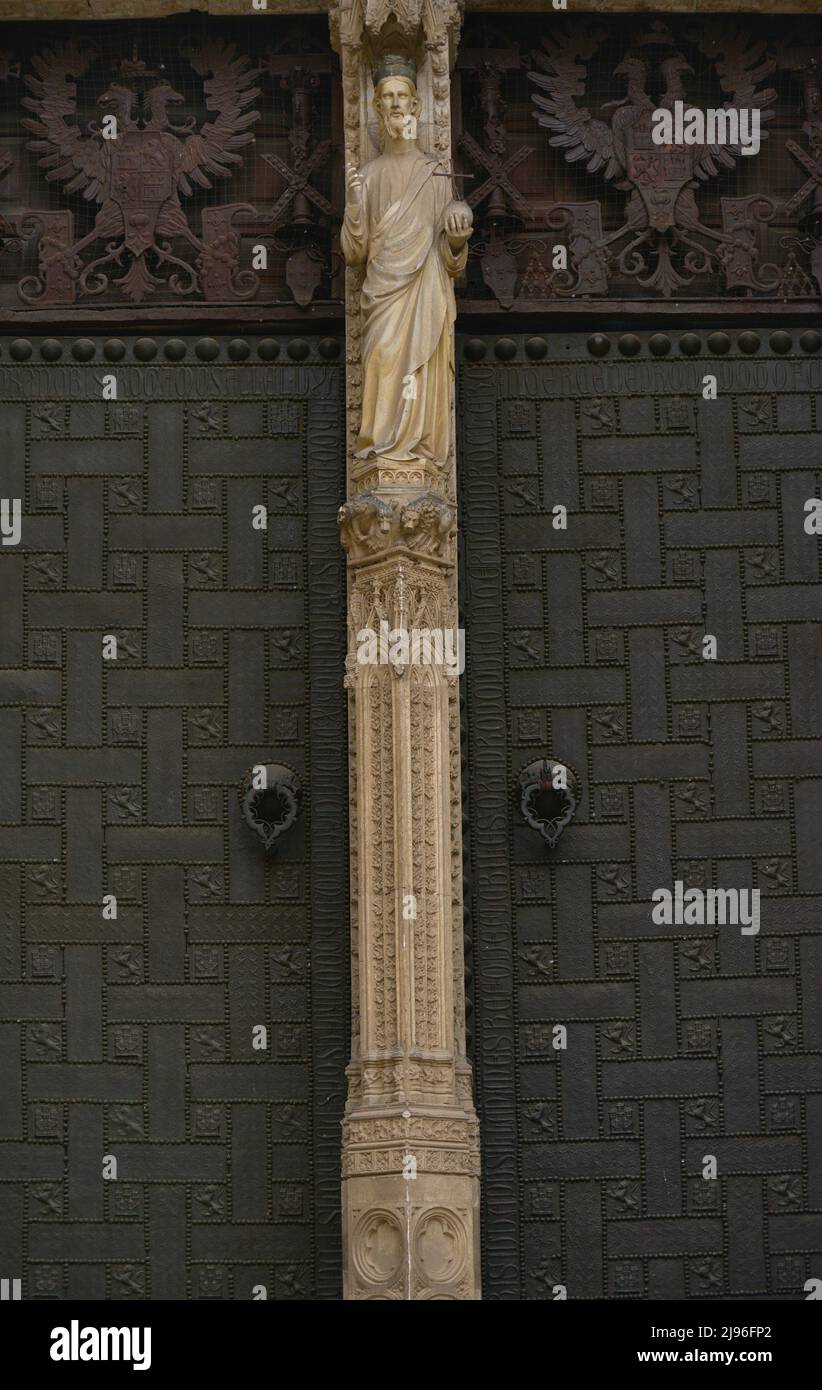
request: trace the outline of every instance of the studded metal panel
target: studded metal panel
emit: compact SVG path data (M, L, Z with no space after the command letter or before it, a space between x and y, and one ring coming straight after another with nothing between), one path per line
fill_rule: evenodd
M273 1299L339 1297L339 1126L348 1039L344 729L344 584L335 513L343 494L342 374L335 340L5 341L0 359L3 441L0 494L23 500L22 542L0 548L0 1241L3 1277L23 1277L23 1298L248 1299L257 1284ZM308 806L273 860L241 819L237 789L246 768L270 760L292 765L309 789ZM268 506L268 531L252 528L252 507ZM117 896L117 920L103 919L104 894ZM103 636L117 637L117 660L103 660ZM265 1051L251 1046L257 1023L269 1029ZM117 400L103 401L103 379L116 377ZM103 1180L105 1155L117 1160L116 1180Z
M479 1112L483 1129L484 1296L551 1300L562 1283L570 1298L804 1297L803 1281L822 1272L822 747L819 540L804 532L804 501L820 495L822 372L818 334L716 334L470 339L459 344L468 708L467 777ZM517 815L510 788L521 766L547 754L570 766L583 786L580 811L553 851ZM690 886L760 889L761 931L744 936L738 926L657 926L651 921L652 892L679 879ZM717 376L718 399L703 400L703 376ZM717 660L702 659L703 635L718 639ZM554 1050L554 1024L568 1027L567 1051ZM706 1154L717 1158L718 1179L702 1178ZM567 530L555 529L554 505L568 507Z

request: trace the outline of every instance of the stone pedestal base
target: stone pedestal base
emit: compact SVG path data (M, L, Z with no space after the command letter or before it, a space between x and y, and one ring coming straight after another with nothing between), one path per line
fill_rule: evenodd
M404 1178L401 1173L371 1174L343 1179L344 1298L352 1300L475 1300L480 1298L479 1240L479 1179L465 1174L419 1173L416 1178Z

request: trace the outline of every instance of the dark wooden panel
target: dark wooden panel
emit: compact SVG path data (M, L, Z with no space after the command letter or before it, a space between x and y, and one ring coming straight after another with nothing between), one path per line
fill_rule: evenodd
M275 1299L340 1298L339 1133L348 1045L347 877L344 664L344 569L335 516L344 492L341 345L331 340L155 340L3 342L0 396L10 446L1 489L23 499L22 542L0 548L0 740L3 796L0 817L1 1246L8 1278L22 1276L26 1298L248 1299L258 1283ZM293 765L315 795L273 859L241 819L237 790L252 762ZM103 374L116 375L118 400L101 401ZM117 661L102 660L103 633L118 637ZM252 506L268 507L268 531L252 529ZM102 894L118 897L117 920L102 918ZM268 1050L254 1051L251 1029L268 1026ZM118 1160L117 1181L101 1178L105 1153Z
M462 597L467 629L467 854L475 987L474 1048L483 1149L484 1297L546 1300L563 1283L570 1298L802 1298L804 1281L822 1271L814 1230L820 1202L817 1130L822 1096L819 1031L822 793L819 686L822 597L818 538L804 533L804 501L820 494L818 464L810 466L803 443L818 430L822 364L780 336L771 344L732 334L666 338L667 359L653 356L646 336L458 339L463 552ZM519 769L542 756L567 764L582 784L579 810L553 850L520 817L511 792ZM689 887L760 890L760 933L729 925L656 925L651 894L679 879ZM718 660L701 659L704 633L717 635ZM719 399L702 400L702 377L717 375ZM568 530L554 529L552 507L568 507ZM568 1050L554 1050L554 1025L568 1027ZM706 1154L718 1159L717 1181L701 1176Z

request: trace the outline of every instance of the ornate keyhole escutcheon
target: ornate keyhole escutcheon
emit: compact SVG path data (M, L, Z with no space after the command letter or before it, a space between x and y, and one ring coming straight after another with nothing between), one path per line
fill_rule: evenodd
M305 794L300 777L294 769L282 764L260 764L244 773L239 792L241 811L246 823L262 841L267 852L276 853L278 840L292 828L301 812Z
M554 848L567 825L572 821L580 801L580 787L577 777L567 765L547 757L531 762L518 773L514 791L515 802L526 824L540 834L550 850Z

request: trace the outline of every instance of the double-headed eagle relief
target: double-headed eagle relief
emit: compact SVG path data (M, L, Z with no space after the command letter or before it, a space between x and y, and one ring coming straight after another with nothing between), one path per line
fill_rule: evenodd
M244 203L202 209L200 236L194 232L181 200L229 179L244 159L240 151L255 139L251 128L261 115L251 107L261 90L253 85L258 73L233 45L214 39L198 47L181 45L181 53L201 80L205 106L211 117L198 127L194 116L176 116L184 99L159 68L150 68L136 53L116 65L113 78L96 99L102 117L83 128L78 120L78 82L92 79L100 65L95 48L68 41L31 59L34 73L24 76L29 93L21 102L30 114L21 122L36 137L28 143L49 182L61 182L64 195L79 195L97 208L93 224L85 235L75 236L74 211L38 212L28 218L23 233L39 233L38 271L20 281L19 293L26 302L42 306L72 304L79 294L94 297L114 287L136 305L161 288L183 295L199 294L206 299L245 298L256 292L257 276L239 268L239 238L232 221L255 210Z
M538 70L529 72L536 121L552 132L548 144L562 151L567 162L580 163L627 195L622 225L605 233L599 203L556 205L549 216L549 225L567 229L573 263L565 292L604 293L613 274L633 277L644 288L669 297L701 275L724 271L726 287L776 288L780 273L776 266L756 265L755 220L769 221L776 209L772 199L721 198L722 229L712 228L702 220L697 199L699 186L735 165L743 150L738 143L656 143L653 137L655 113L704 105L688 90L696 72L666 26L659 21L646 31L639 29L633 43L612 72L624 84L625 96L602 105L598 119L586 103L588 67L607 35L602 27L575 24L550 32L533 58ZM762 84L777 66L762 40L750 40L738 23L705 23L691 35L687 46L711 65L724 99L720 108L736 125L755 112L758 126L772 119L776 90Z

